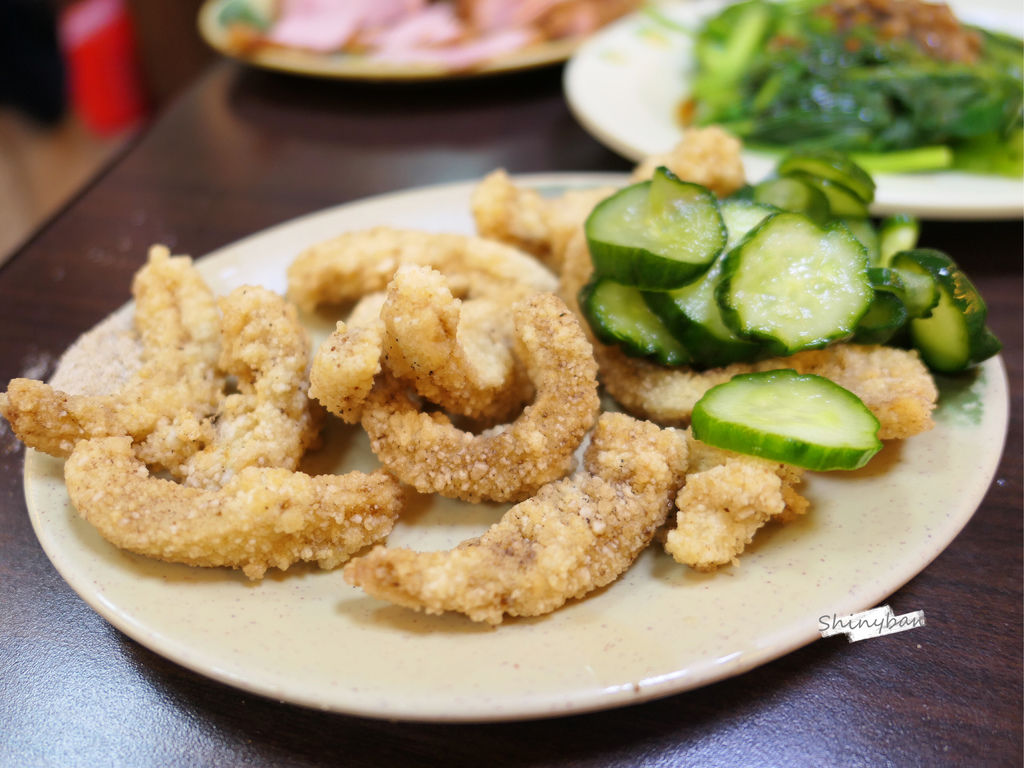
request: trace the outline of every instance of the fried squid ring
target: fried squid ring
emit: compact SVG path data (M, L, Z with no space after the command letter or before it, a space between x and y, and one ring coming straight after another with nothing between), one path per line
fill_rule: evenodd
M384 326L380 318L380 310L385 299L384 292L375 292L364 297L356 304L347 321L338 321L335 330L321 345L314 356L310 372L309 396L320 402L327 410L347 423L354 424L359 422L364 404L372 388L375 377L380 372L383 349Z
M389 286L380 316L385 328L383 348L387 367L396 377L412 386L418 394L450 412L481 421L496 423L512 417L532 395L532 385L513 355L512 313L508 308L485 299L462 301L453 297L443 276L433 269L408 265L399 268Z
M322 421L321 412L307 396L310 339L299 321L295 307L276 294L261 287L243 286L220 300L222 345L218 365L223 372L233 378L236 391L222 396L214 421L214 434L208 444L187 459L174 475L183 479L186 485L210 488L218 487L246 466L259 466L295 469L306 450L317 439Z
M475 435L456 428L446 414L422 412L395 378L385 370L369 396L361 422L370 438L372 448L386 470L418 490L474 502L483 500L510 501L527 498L545 483L571 472L574 452L595 421L599 407L595 365L590 346L577 320L561 301L552 294L537 294L514 306L517 354L535 387L537 396L515 421Z
M703 185L720 197L726 197L742 187L747 182L741 156L742 143L717 125L702 128L691 128L684 131L682 139L667 153L649 156L636 166L632 175L633 182L652 178L654 171L660 166L665 166L682 180Z
M357 299L369 293L384 290L399 266L409 264L434 267L447 277L454 293L476 298L487 297L510 303L536 292L555 290L556 281L552 274L532 257L506 244L472 236L377 227L371 229L347 233L304 250L288 268L288 297L304 310L311 311L321 304L337 304Z
M676 499L676 526L666 534L664 548L677 562L707 572L727 563L734 563L760 528L770 521L789 522L807 511L809 503L796 489L804 473L800 468L719 449L697 441L688 432L690 461L684 485Z
M557 197L545 197L533 189L516 186L504 170L497 170L490 173L474 188L471 199L471 208L477 232L483 237L507 243L532 254L557 273L563 266L565 246L596 205L616 191L614 187L568 190Z
M249 579L261 579L269 567L284 569L297 562L315 562L326 569L337 567L355 552L389 535L402 506L402 492L398 483L384 472L313 476L278 468L248 467L233 475L220 490L192 488L149 476L146 466L135 458L129 437L111 437L80 441L65 464L65 478L70 500L81 516L114 546L148 557L196 566L240 568Z
M345 579L373 596L428 613L461 612L473 620L497 624L506 616L540 616L617 579L648 544L672 508L672 499L682 479L687 456L685 435L678 430L662 429L649 422L640 422L624 414L606 413L600 417L585 455L585 469L574 476L544 485L535 496L509 509L502 519L481 536L464 542L451 551L423 552L379 546L345 566Z
M0 412L9 422L14 432L26 445L54 456L67 456L78 440L101 436L128 434L139 444L149 439L154 446L150 459L169 466L180 462L183 456L193 451L196 442L209 437L201 421L214 412L225 381L216 366L220 347L218 310L212 294L187 256L172 257L165 247L155 246L150 250L147 264L134 276L135 325L141 340L140 365L116 393L100 395L73 395L32 379L13 379L0 399Z
M630 413L666 424L682 425L688 422L694 405L710 387L730 380L735 374L778 369L793 369L799 373L820 375L855 393L880 421L879 437L885 440L906 438L934 427L932 414L937 402L938 392L933 378L915 351L875 345L836 344L819 350L807 350L788 356L700 371L687 368L664 367L642 359L627 356L617 347L602 344L591 335L602 383L606 391ZM580 232L569 245L559 293L578 314L576 296L593 271L584 235ZM589 327L582 321L589 335Z

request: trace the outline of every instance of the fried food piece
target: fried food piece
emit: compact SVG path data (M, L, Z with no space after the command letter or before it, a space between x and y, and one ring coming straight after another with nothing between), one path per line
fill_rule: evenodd
M655 169L664 165L682 180L702 184L720 197L726 197L745 185L745 174L741 156L742 143L717 125L703 128L692 128L685 131L681 140L667 153L654 155L644 159L634 170L631 180L639 181L652 178Z
M343 569L346 580L378 598L429 613L457 611L476 621L499 624L505 616L535 616L544 614L615 580L648 544L668 514L687 462L686 440L682 432L635 420L625 414L603 413L599 419L584 459L585 468L571 477L545 484L534 496L513 507L481 537L469 540L450 551L424 552L379 546L352 561Z
M534 400L514 422L494 427L478 435L456 428L445 413L421 411L399 382L385 369L374 386L363 412L362 424L370 438L372 449L387 470L416 489L474 502L483 500L512 501L528 497L548 481L564 476L573 467L573 454L596 419L599 407L595 364L590 346L577 319L554 294L536 294L513 307L516 336L516 352L537 392Z
M682 425L688 422L694 405L708 389L741 373L789 368L803 374L819 374L856 393L880 421L879 439L902 439L931 429L934 425L932 414L937 402L938 392L932 376L915 351L874 345L837 344L818 350L803 351L790 356L699 371L684 367L672 368L625 355L618 347L602 344L594 338L585 321L581 321L592 341L602 383L609 394L630 413L665 424ZM590 276L592 267L585 240L580 233L567 248L566 266L562 273L559 293L570 307L579 314L577 295Z
M257 286L243 286L220 300L222 344L218 364L219 369L233 378L236 391L222 397L216 413L213 438L172 473L189 485L208 488L218 488L244 467L259 466L295 469L307 448L316 441L322 422L322 413L308 397L309 337L299 321L295 307L273 292Z
M373 292L359 300L346 321L338 321L332 334L321 344L314 357L310 372L309 396L317 400L330 412L351 425L360 422L363 406L373 386L374 379L381 370L381 361L383 350L384 325L380 318L380 311L386 297L385 292Z
M453 297L442 274L430 268L408 265L399 268L389 286L380 316L385 328L383 349L388 368L398 379L411 385L418 394L450 412L494 424L510 419L534 393L529 379L514 357L512 312L502 305L486 299L462 301Z
M288 268L288 295L302 310L311 311L321 304L336 304L353 300L372 292L384 290L400 265L409 264L433 267L446 276L455 295L477 298L483 297L511 303L533 293L554 290L556 283L554 276L532 257L508 245L483 238L461 235L377 227L371 229L347 233L309 248L300 254Z
M702 572L736 561L759 529L769 521L789 522L807 511L809 502L796 491L804 472L798 468L716 448L697 441L688 432L690 460L684 485L676 499L677 512L676 527L667 532L664 549L677 561Z
M534 255L558 274L565 268L566 249L596 205L618 190L613 187L571 190L555 197L545 197L536 190L517 186L504 170L498 169L487 175L473 190L471 207L477 231L481 236L511 244ZM743 186L745 178L741 157L741 142L716 126L686 130L683 138L670 152L649 157L635 167L630 181L636 182L650 179L657 167L664 165L683 180L703 184L722 198Z
M511 244L535 256L557 273L561 271L564 251L568 241L582 225L596 205L616 191L615 187L603 187L591 189L569 190L556 197L544 197L536 190L516 186L504 170L499 169L490 173L474 188L471 199L471 208L478 233L484 237Z
M15 434L28 446L55 456L67 456L77 441L100 436L128 434L138 443L150 442L148 460L171 467L195 450L196 443L210 436L202 421L215 411L225 380L216 367L220 347L219 320L215 299L187 256L172 257L166 247L155 246L150 250L147 264L134 276L135 325L142 342L140 366L118 392L106 395L74 395L59 391L44 383L29 379L13 379L0 399L0 412L10 423Z
M251 579L261 579L269 567L284 569L299 561L316 562L323 568L335 568L363 547L383 539L391 530L403 505L400 485L384 472L313 476L278 468L248 467L233 475L219 491L188 487L152 476L135 456L129 437L110 437L79 441L65 464L65 479L70 499L80 515L114 545L134 553L166 561L198 566L239 568Z

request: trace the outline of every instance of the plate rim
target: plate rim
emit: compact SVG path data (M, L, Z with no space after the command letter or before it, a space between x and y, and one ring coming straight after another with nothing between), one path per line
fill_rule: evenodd
M604 710L661 698L734 677L790 653L820 638L813 622L794 621L763 637L758 648L746 650L739 659L705 659L692 676L689 669L679 670L626 687L588 691L577 696L569 705L549 694L521 701L518 707L481 710L477 702L440 713L425 711L414 706L407 708L341 705L249 678L177 648L182 644L132 618L103 596L84 588L53 543L28 488L30 464L57 460L27 448L23 476L24 491L33 531L54 567L72 590L111 625L153 652L200 675L254 694L308 708L352 715L415 722L498 722L546 718ZM836 609L853 612L872 606L895 592L929 566L949 546L979 508L998 469L1009 426L1009 390L1005 362L1001 354L985 362L986 374L996 378L989 385L1002 392L1001 411L1002 435L996 461L972 488L970 510L948 520L928 549L915 551L917 557L902 561L896 575L878 582L836 603ZM197 263L245 246L248 241L291 227L303 228L313 217L324 216L362 204L379 204L439 192L469 192L478 182L474 180L431 185L385 193L337 205L299 217L252 234L197 258ZM584 173L550 173L512 176L515 182L537 186L603 184L611 178L623 178L624 174ZM115 310L110 316L129 311L130 301Z

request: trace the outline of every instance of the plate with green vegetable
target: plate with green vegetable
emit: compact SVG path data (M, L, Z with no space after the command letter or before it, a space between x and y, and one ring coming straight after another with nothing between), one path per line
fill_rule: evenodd
M581 47L566 66L565 87L568 103L583 126L608 147L634 160L672 149L689 126L720 124L744 141L744 166L751 181L764 178L788 150L837 150L853 156L878 182L870 213L880 215L901 212L934 219L999 219L1024 215L1024 134L1022 130L1024 11L1009 0L953 1L947 7L923 2L862 5L858 0L699 1L653 5L608 27Z

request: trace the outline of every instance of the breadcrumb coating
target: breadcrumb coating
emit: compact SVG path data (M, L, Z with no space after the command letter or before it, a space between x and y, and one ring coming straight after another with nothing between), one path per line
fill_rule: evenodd
M545 614L618 578L647 546L669 512L686 464L686 440L682 432L635 420L623 414L605 413L600 417L584 459L585 468L569 478L545 484L535 496L513 507L481 537L466 541L451 551L425 552L379 546L345 566L345 579L376 597L428 613L459 612L476 621L499 624L505 616L535 616Z
M516 352L536 390L536 396L515 421L489 429L478 435L459 429L441 412L423 412L405 391L403 386L386 370L380 375L363 412L362 424L383 467L418 490L474 502L483 500L510 501L527 498L545 483L572 470L574 452L597 418L599 407L595 364L590 346L577 319L554 294L536 294L513 307L516 332Z
M356 552L388 536L402 508L403 495L399 484L384 472L313 476L283 469L247 467L231 477L221 489L212 490L188 487L150 475L144 464L135 458L129 437L109 437L80 441L65 464L65 480L72 505L107 541L127 551L161 560L195 566L240 568L249 579L261 579L269 568L286 569L297 561L316 562L323 568L335 568Z
M374 379L381 369L384 329L379 313L387 295L382 291L368 294L358 301L345 321L338 321L334 330L316 351L310 370L309 396L320 402L327 410L347 423L356 424L361 418L363 405L373 386Z
M471 207L477 231L481 236L511 244L535 256L556 272L561 271L565 245L599 202L617 191L614 187L574 190L569 190L558 196L546 198L534 189L516 186L504 170L499 169L490 173L474 188L471 198Z
M345 233L306 249L290 265L287 272L289 298L305 311L311 311L321 304L337 304L357 299L369 293L384 290L399 267L408 264L433 267L447 277L454 293L476 298L489 297L510 303L536 292L554 290L556 279L546 268L529 255L509 245L480 237L377 227L371 229Z
M295 469L304 453L318 439L322 413L307 396L310 340L298 317L295 307L276 294L261 287L243 286L218 301L222 313L219 369L233 379L236 391L221 397L214 419L213 438L172 473L189 485L210 488L218 487L247 465Z
M802 480L802 469L720 449L695 440L688 431L690 460L684 485L676 499L677 514L675 526L665 536L665 550L676 560L697 570L708 571L729 563L734 563L761 527L771 520L786 522L806 513L809 502L797 492L796 487Z
M409 384L421 396L452 413L491 423L500 423L514 416L534 392L522 366L518 365L513 353L513 313L508 306L484 299L462 301L453 297L442 274L430 268L408 265L399 268L388 287L381 314L385 329L383 349L387 367L399 379Z
M693 128L685 130L681 140L667 153L653 155L644 159L634 170L631 180L638 181L652 178L654 171L661 166L665 166L681 179L703 185L720 197L726 197L742 187L746 182L744 169L741 157L742 143L717 125L703 128Z

